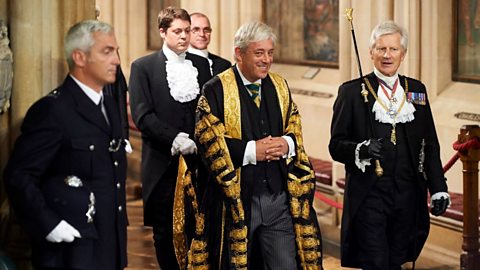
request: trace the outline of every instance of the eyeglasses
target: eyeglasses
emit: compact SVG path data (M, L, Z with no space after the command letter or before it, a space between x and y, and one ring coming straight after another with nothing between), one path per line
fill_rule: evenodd
M197 27L195 27L191 29L191 33L196 34L200 34L198 33L203 32L205 34L211 34L212 30L210 27L206 27L202 29L203 28Z

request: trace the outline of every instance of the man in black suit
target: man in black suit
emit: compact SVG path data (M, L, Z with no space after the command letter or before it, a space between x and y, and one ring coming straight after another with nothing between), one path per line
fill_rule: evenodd
M398 69L406 54L408 42L406 30L393 22L387 21L376 26L372 32L370 40L370 54L375 70L364 77L347 82L340 86L335 104L331 128L330 153L334 160L345 164L347 178L345 191L341 235L341 266L368 269L400 269L403 263L416 260L426 240L429 230L429 217L427 199L427 189L430 193L432 202L431 213L437 216L444 213L450 201L440 159L440 149L425 86L420 81L397 74ZM374 171L378 161L383 168L383 175L380 170Z
M15 144L14 149L5 171L5 184L8 195L19 222L31 236L33 263L36 269L122 269L127 266L126 245L126 231L127 221L125 195L126 161L119 110L118 106L111 96L103 95L102 87L115 81L117 69L120 63L117 52L118 47L112 26L95 20L88 20L76 24L70 28L65 39L65 51L70 73L59 87L38 101L28 110L21 128L22 132Z
M210 264L213 269L297 269L302 266L306 269L318 269L322 265L320 232L312 205L314 188L314 173L304 149L299 113L292 99L286 80L279 75L269 71L273 61L273 54L276 36L270 27L260 22L253 22L242 25L235 34L234 46L236 65L216 76L205 85L197 110L196 135L200 144L199 150L209 166L210 176L205 198L205 208ZM193 249L192 254L198 254L197 250Z
M202 13L197 12L190 14L191 24L190 45L187 52L201 56L207 59L209 63L210 67L211 73L214 76L231 67L231 62L223 58L208 51L208 46L210 42L211 38L212 29L208 17Z
M173 215L180 211L173 211L174 203L174 196L179 168L179 160L180 156L185 159L195 178L196 174L200 174L202 170L197 154L197 147L194 141L194 128L195 110L201 88L205 82L211 78L207 59L186 52L189 44L190 34L190 18L187 12L183 9L169 7L159 12L158 20L159 32L163 40L162 50L135 60L132 64L129 86L130 90L130 102L132 116L137 128L142 132L142 163L141 172L144 209L144 223L148 226L153 226L153 236L158 262L162 269L179 269L175 253L174 242L179 243L173 237ZM201 185L194 179L196 186ZM179 256L179 260L185 260Z

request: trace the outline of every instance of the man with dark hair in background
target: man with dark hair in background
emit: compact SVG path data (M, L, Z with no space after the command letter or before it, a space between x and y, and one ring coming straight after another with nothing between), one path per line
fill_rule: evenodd
M183 166L181 160L185 160L192 173L193 180L197 188L202 189L197 181L201 177L197 177L203 170L197 152L197 146L194 139L195 110L202 85L211 78L208 62L205 58L186 52L189 46L190 34L190 16L184 9L169 7L159 12L158 23L159 33L164 42L161 50L135 60L132 64L129 84L130 90L130 106L133 119L137 127L142 133L142 149L141 172L144 209L144 223L148 226L153 226L153 237L158 261L161 269L172 270L179 269L180 261L186 258L176 258L174 242L179 243L173 236L173 214L182 214L174 210L174 197L179 169ZM191 219L187 212L186 220Z

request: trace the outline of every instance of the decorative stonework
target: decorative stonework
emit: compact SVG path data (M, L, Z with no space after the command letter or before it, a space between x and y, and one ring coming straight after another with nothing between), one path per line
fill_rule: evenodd
M464 112L457 112L459 113L455 113L454 116L459 119L480 122L480 114L476 113Z
M296 94L308 96L322 98L328 99L333 97L333 94L322 92L313 91L309 90L294 88L292 88L290 89L292 94Z
M13 75L13 57L12 52L9 46L10 41L8 34L8 28L6 22L0 19L0 115L7 111L10 107L10 101L12 85Z

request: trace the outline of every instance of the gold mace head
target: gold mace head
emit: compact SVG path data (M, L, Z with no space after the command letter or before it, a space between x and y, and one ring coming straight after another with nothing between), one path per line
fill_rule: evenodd
M354 8L347 8L345 9L347 20L350 22L354 21L353 20L353 15L352 17L353 9Z
M367 99L368 93L369 92L365 89L365 85L363 82L361 85L362 87L361 94L364 99L364 103L368 103L368 97Z

